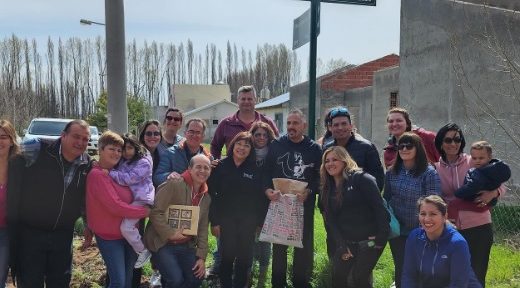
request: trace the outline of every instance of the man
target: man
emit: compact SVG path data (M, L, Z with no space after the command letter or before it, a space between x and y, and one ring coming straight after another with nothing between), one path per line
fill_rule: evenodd
M382 190L384 185L384 171L379 154L374 144L353 132L353 127L348 109L345 107L340 106L332 109L330 113L330 126L329 124L333 140L323 144L323 151L332 146L340 146L344 147L359 167L374 177L380 190Z
M266 160L266 168L267 174L265 180L266 188L265 192L270 201L277 200L280 196L280 191L273 190L272 178L287 178L307 182L309 187L305 192L298 195L298 199L304 203L303 248L294 248L292 281L294 287L311 287L310 280L313 269L313 228L315 197L319 188L319 171L321 163L321 149L319 145L303 134L307 126L305 117L300 110L293 110L287 116L287 134L272 142ZM272 288L286 287L287 261L287 246L274 244L273 249L272 272Z
M157 187L168 179L180 174L184 172L188 168L188 164L192 157L198 154L203 154L210 158L211 156L209 152L201 144L204 138L206 128L206 124L204 120L198 118L194 118L187 121L185 133L186 140L177 145L171 147L164 151L160 158L156 173L153 176L154 183Z
M178 132L182 125L183 117L182 111L177 108L168 108L166 112L165 117L163 123L163 132L162 139L161 143L164 148L168 148L180 143L185 138L178 134Z
M72 259L72 243L74 224L84 210L85 200L85 183L90 161L89 156L85 153L90 136L89 124L82 120L73 120L66 125L59 139L53 143L48 144L35 139L23 146L27 163L22 176L21 192L19 206L18 241L19 245L16 262L18 269L17 280L19 287L56 287L68 287L71 279Z
M239 132L248 131L254 122L261 121L270 125L274 132L276 137L278 137L279 132L273 120L255 111L256 96L256 92L253 86L243 86L238 89L237 103L240 109L235 113L221 120L215 132L214 137L211 143L211 155L217 159L221 159L221 150L224 145L228 148L229 143Z

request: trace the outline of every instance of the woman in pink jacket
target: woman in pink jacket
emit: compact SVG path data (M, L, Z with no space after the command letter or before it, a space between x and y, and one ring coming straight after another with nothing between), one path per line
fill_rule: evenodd
M435 146L441 155L441 159L435 165L441 181L441 189L443 198L448 204L448 211L450 208L450 202L455 199L454 192L463 185L466 174L471 167L471 157L463 152L466 143L461 128L456 124L452 123L448 123L438 131L435 140ZM493 241L493 231L491 222L491 214L489 210L484 211L476 209L473 211L459 211L457 219L453 219L454 223L462 236L467 240L470 251L472 267L479 281L485 287L485 279L487 271L490 251ZM502 188L492 191L481 191L480 196L475 199L475 207L487 205L490 201L499 196Z
M107 173L117 165L121 157L124 142L120 135L107 130L99 139L99 160L87 176L86 193L86 199L87 221L89 229L95 234L97 244L105 264L110 281L108 287L130 287L134 265L137 259L137 255L131 246L122 236L120 227L124 218L142 218L148 216L148 209L143 206L132 206L132 193L128 186L122 186L116 183Z

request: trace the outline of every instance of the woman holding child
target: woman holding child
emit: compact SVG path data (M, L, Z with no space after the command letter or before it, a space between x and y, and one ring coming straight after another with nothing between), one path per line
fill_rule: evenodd
M463 186L465 177L472 166L471 156L463 153L466 142L461 129L456 123L448 123L438 131L435 140L435 144L437 149L441 155L441 159L436 164L436 169L441 180L441 184L442 196L448 204L448 211L457 209L456 219L452 219L457 228L464 237L468 243L471 256L471 264L479 281L485 287L485 279L487 271L490 251L493 241L493 233L490 209L481 209L497 201L495 199L504 191L503 187L497 189L481 191L475 199L471 209L464 208L464 210L454 208L457 190ZM453 215L455 211L449 213Z

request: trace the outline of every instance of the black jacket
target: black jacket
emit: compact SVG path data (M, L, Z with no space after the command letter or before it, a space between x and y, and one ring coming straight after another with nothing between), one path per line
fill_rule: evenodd
M65 189L63 166L60 154L61 139L49 144L43 142L31 143L26 146L30 148L36 148L30 153L26 153L26 161L28 166L24 168L20 192L18 219L21 225L29 227L48 231L59 230L68 230L72 231L76 221L84 211L85 203L85 183L87 174L90 168L90 158L85 154L81 156L81 162L75 171L74 175L68 187Z
M329 194L329 199L325 215L325 220L328 230L335 242L337 247L346 248L348 242L358 242L363 240L367 240L369 236L376 236L375 241L377 245L382 245L386 243L389 232L389 215L383 204L383 201L376 185L374 177L366 173L360 171L352 174L346 179L343 184L342 201L340 207L335 203L335 197L330 197L336 194L334 187L334 183L332 179L328 179L331 183L332 191L327 191Z
M345 147L344 147L352 158L357 164L361 168L366 172L375 177L379 190L382 191L384 184L385 175L378 151L374 144L367 140L354 133L353 133L349 139ZM323 151L330 147L337 145L335 140L324 144Z
M23 172L25 165L25 159L20 155L9 160L8 171L7 196L7 226L9 238L9 265L11 268L11 275L14 281L17 270L16 264L18 236L19 230L18 231L19 215L20 211L19 208L21 188Z

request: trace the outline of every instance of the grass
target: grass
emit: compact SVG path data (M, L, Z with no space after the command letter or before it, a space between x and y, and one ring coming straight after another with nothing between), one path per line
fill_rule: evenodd
M514 287L520 288L520 251L504 243L498 239L497 242L492 248L487 276L487 287L497 288ZM315 226L314 245L314 266L312 282L314 287L320 288L325 287L330 287L330 272L326 248L326 235L321 214L316 209L314 228ZM374 287L381 288L388 288L392 284L394 269L393 262L389 246L387 245L374 270ZM210 236L210 251L213 251L215 245L215 238ZM207 265L209 266L212 262L212 256L208 255ZM292 255L288 259L289 272L291 267ZM270 287L270 270L268 276L268 287ZM206 285L203 287L210 287ZM257 272L255 271L255 277Z

